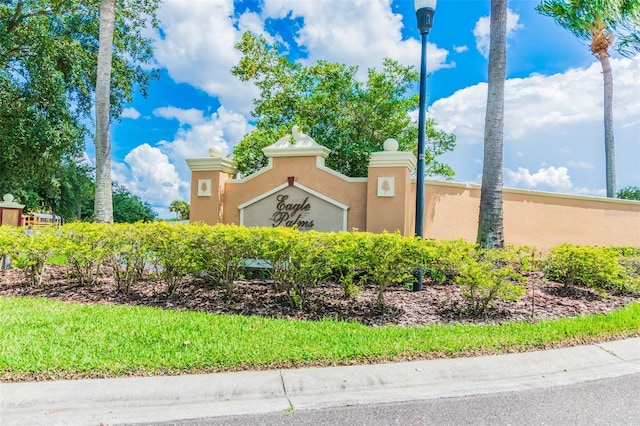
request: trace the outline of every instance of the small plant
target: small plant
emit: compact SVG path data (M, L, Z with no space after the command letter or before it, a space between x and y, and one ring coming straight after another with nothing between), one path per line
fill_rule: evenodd
M469 312L476 317L482 316L485 312L496 300L515 301L521 297L527 289L520 283L525 280L514 268L514 263L517 258L517 253L508 249L502 250L494 249L490 250L478 249L476 256L467 258L460 266L459 276L455 278L456 282L463 287L463 296L467 298Z
M376 304L384 310L384 293L391 285L402 285L415 280L414 273L419 264L420 260L417 239L404 237L397 233L392 234L384 233L382 234L371 234L367 246L363 248L366 255L365 261L368 266L366 277L369 282L375 284L378 289Z
M82 285L87 285L93 283L100 267L105 261L109 253L107 246L107 242L106 231L111 224L93 224L81 222L67 224L60 228L60 237L64 245L62 251L71 267L75 276L77 277Z
M49 259L59 250L61 243L59 236L55 234L54 228L46 228L41 230L28 232L23 231L15 234L14 248L15 256L13 262L16 267L25 270L27 279L32 286L41 285L43 280L45 267Z
M632 285L629 273L619 262L621 256L618 250L606 247L578 246L564 244L552 248L544 260L542 265L545 275L548 279L557 281L569 285L575 284L590 287L597 290L621 292L630 291Z
M156 274L166 284L166 295L171 298L183 278L189 274L197 272L197 265L194 247L193 226L187 225L174 225L162 222L149 223L143 226L144 245L149 251L149 255Z
M143 236L139 225L125 224L112 224L108 230L107 239L108 255L105 260L105 263L116 283L117 290L123 292L128 293L132 285L142 278L146 262L146 254L147 250L144 244Z
M306 304L308 290L328 281L331 270L329 266L330 261L329 250L327 250L326 234L313 231L302 232L295 229L279 228L264 230L271 238L265 245L269 248L264 257L272 266L272 275L276 289L287 292L291 306L300 309Z

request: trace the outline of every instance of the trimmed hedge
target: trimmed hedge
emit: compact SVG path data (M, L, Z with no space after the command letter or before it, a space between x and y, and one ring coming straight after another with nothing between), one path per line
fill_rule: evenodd
M23 270L31 285L43 285L46 266L56 259L70 265L74 279L83 284L92 284L99 275L113 276L119 291L128 292L132 285L140 280L146 268L162 284L169 298L186 278L199 276L231 296L236 280L256 273L256 264L262 277L273 281L274 291L286 292L292 307L305 308L309 288L335 282L342 287L345 297L355 297L367 283L377 287L376 305L383 306L385 292L391 287L411 287L417 268L423 268L425 278L433 282L462 285L470 313L481 315L497 299L518 300L524 292L522 282L527 273L542 268L548 278L569 284L584 285L603 291L640 292L640 248L632 247L610 248L563 245L553 248L543 260L534 248L525 247L500 250L485 250L464 241L435 241L402 236L396 233L337 232L333 233L303 232L289 228L249 228L232 225L177 224L154 222L133 224L98 224L76 223L34 231L0 226L0 257L9 256L14 266Z

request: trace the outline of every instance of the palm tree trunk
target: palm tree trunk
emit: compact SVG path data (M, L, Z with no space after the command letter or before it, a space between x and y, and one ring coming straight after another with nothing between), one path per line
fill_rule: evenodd
M612 70L610 62L609 55L606 50L601 50L597 53L603 70L604 90L604 120L605 142L606 181L606 187L607 197L612 198L616 198L615 162L615 151L613 127L613 83Z
M97 65L96 94L96 135L95 139L96 151L96 179L94 212L96 222L113 222L113 212L111 178L111 152L109 128L110 120L110 88L115 10L115 0L101 0L100 7L99 47Z
M502 195L503 177L503 139L504 117L504 91L506 71L506 42L507 0L491 0L490 37L488 92L485 123L483 173L477 241L484 248L504 248L503 219L503 199Z

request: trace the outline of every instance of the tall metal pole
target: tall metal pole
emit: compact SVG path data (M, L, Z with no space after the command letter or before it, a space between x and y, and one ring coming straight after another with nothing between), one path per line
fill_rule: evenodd
M426 141L426 113L427 91L427 39L432 23L432 19L435 11L433 8L425 7L417 10L416 14L421 35L421 65L419 94L418 145L417 179L416 198L415 235L421 238L424 238L424 217L425 203L424 199L425 187L425 163ZM413 286L413 291L421 291L423 286L423 270L420 265L417 272L417 281Z

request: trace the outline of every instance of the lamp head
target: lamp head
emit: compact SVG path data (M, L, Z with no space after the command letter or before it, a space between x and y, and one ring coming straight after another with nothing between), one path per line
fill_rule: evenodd
M437 0L414 0L414 5L416 10L416 14L418 23L418 27L421 34L428 34L432 26L433 18L435 11Z

